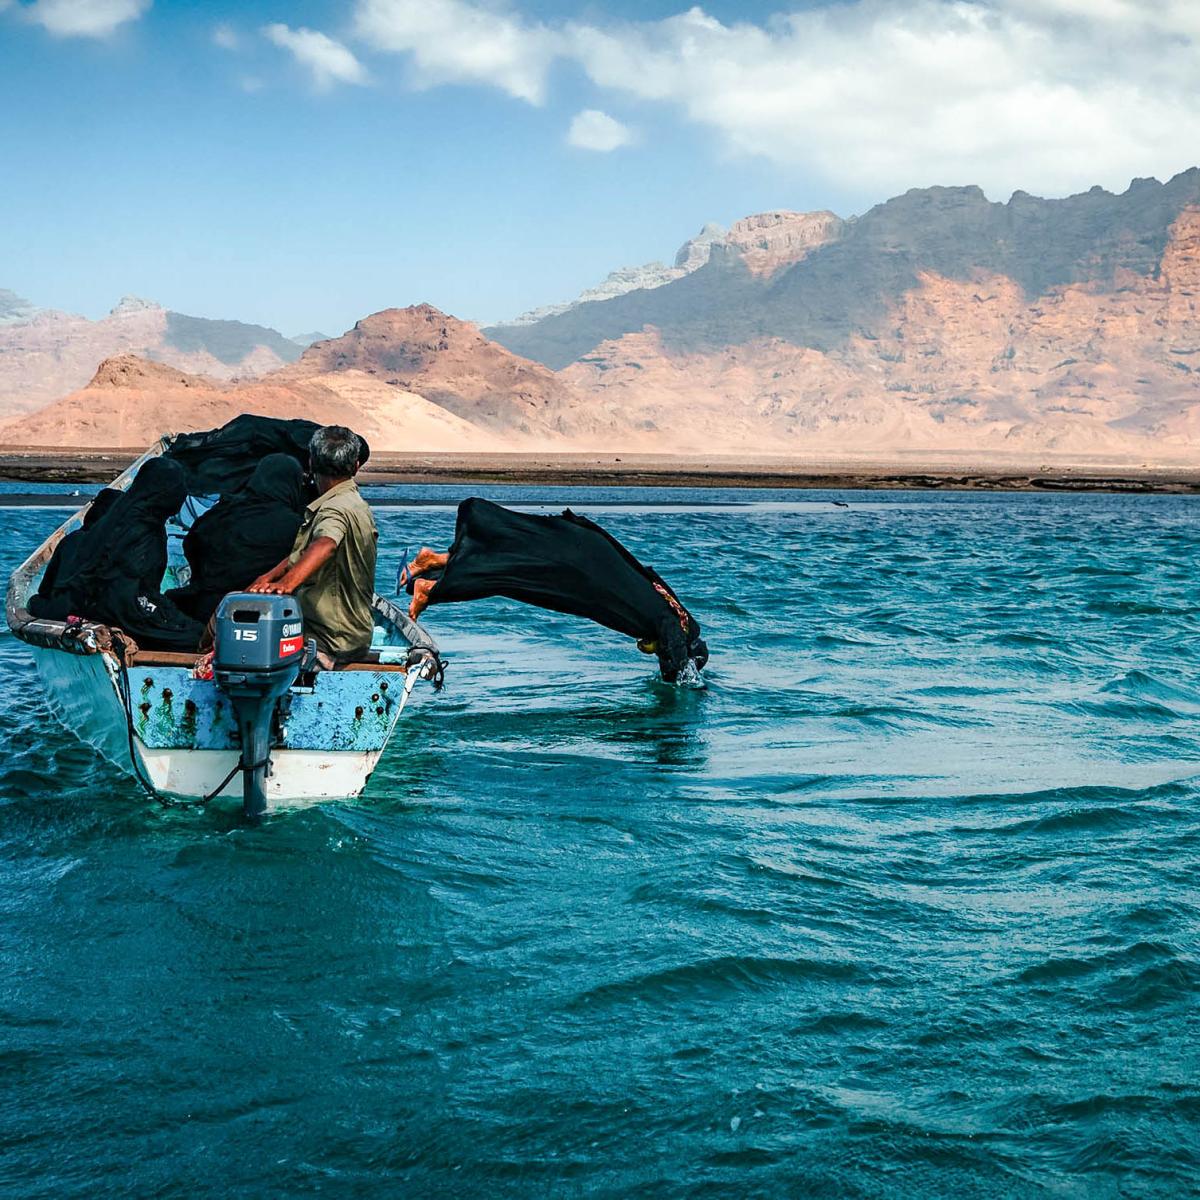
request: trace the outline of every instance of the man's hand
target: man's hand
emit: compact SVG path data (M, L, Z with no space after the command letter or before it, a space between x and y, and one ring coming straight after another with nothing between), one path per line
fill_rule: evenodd
M252 593L291 595L337 553L337 542L328 537L319 537L307 547L295 563L285 560L272 570L256 579L246 590Z
M273 568L256 578L245 590L251 593L269 593L277 590L276 585L289 573L290 561L286 558Z

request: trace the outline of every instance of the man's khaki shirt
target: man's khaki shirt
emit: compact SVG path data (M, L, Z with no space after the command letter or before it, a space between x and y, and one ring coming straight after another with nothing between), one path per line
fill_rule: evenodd
M318 538L329 538L337 543L337 551L296 593L304 617L305 635L316 638L319 649L336 658L352 658L364 652L371 644L374 621L372 612L378 533L371 510L361 495L353 478L339 483L308 504L289 559L294 564L309 545Z

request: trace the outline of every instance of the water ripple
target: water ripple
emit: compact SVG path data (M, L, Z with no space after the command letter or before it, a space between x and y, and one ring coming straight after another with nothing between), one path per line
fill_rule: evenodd
M2 633L0 796L0 1190L10 1194L648 1196L1090 1197L1191 1195L1200 1165L1200 805L1200 609L1195 596L1199 500L1183 497L687 493L672 508L658 491L555 496L601 520L677 584L705 626L715 654L704 691L661 686L647 661L615 635L505 603L436 610L429 622L453 659L445 694L421 696L362 800L279 816L250 831L228 810L162 814L51 720L26 651ZM393 578L402 546L449 540L456 492L429 489L446 507L381 510L381 578ZM0 556L7 568L57 520L57 513L8 510Z

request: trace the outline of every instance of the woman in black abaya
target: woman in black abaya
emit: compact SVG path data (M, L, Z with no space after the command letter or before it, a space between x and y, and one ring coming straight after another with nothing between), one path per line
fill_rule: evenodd
M86 544L90 532L112 506L124 497L122 490L105 487L95 496L84 515L81 527L63 537L56 548L42 576L37 593L30 599L29 608L34 616L64 621L69 614L64 599L58 591L59 574L72 572Z
M60 563L52 590L37 615L63 617L72 614L125 631L142 647L187 651L196 650L204 626L179 610L160 590L167 565L166 521L178 512L187 496L186 474L178 462L154 457L142 466L128 489L86 534L71 562Z
M414 599L409 614L415 619L427 605L467 601L500 596L550 610L580 616L638 640L639 649L657 655L663 680L675 682L691 660L700 670L709 658L699 625L661 577L600 526L566 509L560 517L519 513L479 498L470 498L459 505L454 544L444 555L424 548L405 572Z
M197 520L185 538L182 546L192 571L190 583L167 594L184 613L206 624L225 594L244 590L251 582L275 566L290 553L302 519L305 502L303 470L295 458L282 452L265 456L245 486L227 496Z

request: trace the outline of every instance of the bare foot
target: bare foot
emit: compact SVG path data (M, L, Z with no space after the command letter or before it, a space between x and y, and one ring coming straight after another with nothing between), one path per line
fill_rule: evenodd
M439 552L423 546L409 566L409 573L415 575L432 568L445 567L448 561L449 553Z
M422 579L415 579L413 596L409 609L409 615L411 619L416 620L429 604L431 594L436 584L436 580Z

